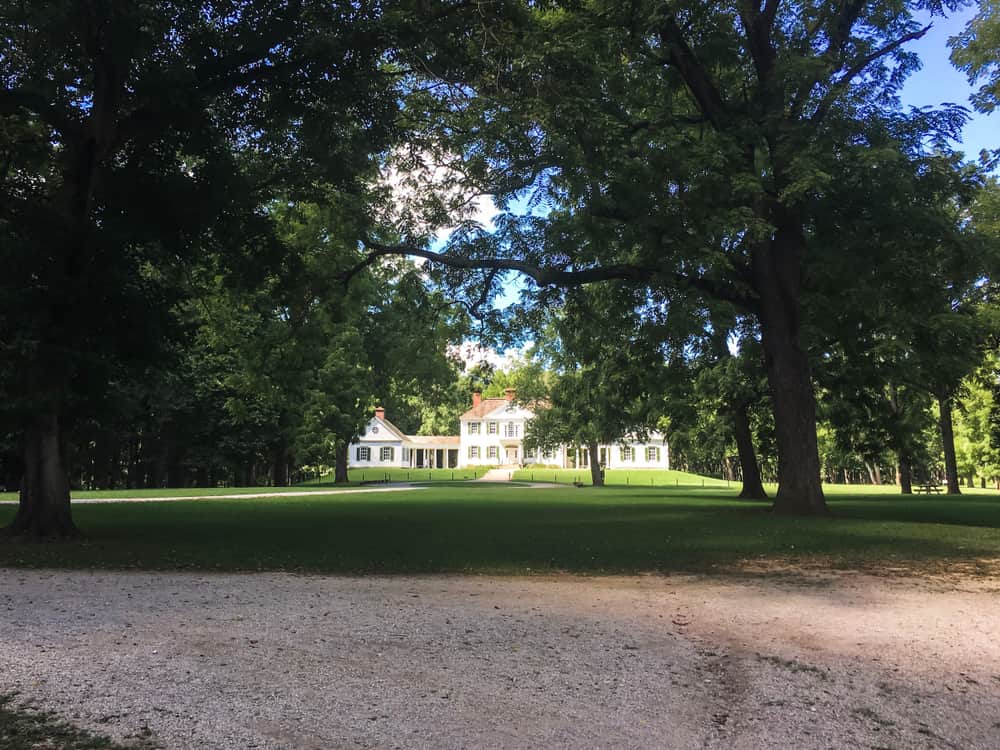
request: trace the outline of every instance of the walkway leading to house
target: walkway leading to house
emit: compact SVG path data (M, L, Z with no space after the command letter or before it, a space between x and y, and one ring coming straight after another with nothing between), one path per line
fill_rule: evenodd
M487 470L483 476L473 481L484 482L506 482L511 480L514 469L500 468Z
M75 498L70 501L75 505L82 504L168 502L245 499L274 498L281 497L305 497L350 494L394 492L426 489L426 487L409 483L396 483L390 486L372 488L320 490L208 495L194 496L138 497L82 498ZM0 500L0 505L18 505L18 500Z
M489 469L483 476L475 480L470 480L474 482L497 483L510 483L514 486L520 489L540 489L567 488L566 484L543 482L534 482L521 479L513 480L512 475L516 469L506 468Z

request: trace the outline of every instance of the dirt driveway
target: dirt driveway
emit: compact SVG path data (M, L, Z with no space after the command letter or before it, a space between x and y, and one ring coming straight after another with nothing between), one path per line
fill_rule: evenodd
M119 738L151 734L164 748L980 748L1000 748L1000 581L884 579L861 575L735 578L672 577L495 579L486 577L334 578L280 574L228 575L0 571L0 692L13 690L77 724Z

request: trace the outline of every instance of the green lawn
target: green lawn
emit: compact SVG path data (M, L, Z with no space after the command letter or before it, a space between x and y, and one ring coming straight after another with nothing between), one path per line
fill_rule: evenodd
M420 491L379 494L140 504L80 505L73 513L86 538L76 543L0 544L0 566L228 570L284 570L341 573L440 573L453 572L531 574L558 571L601 574L652 571L730 571L756 564L822 565L838 568L947 568L985 560L1000 561L1000 494L954 497L902 497L895 495L831 495L832 519L791 519L770 516L767 504L733 500L735 490L622 488L544 489L441 483ZM0 506L0 526L8 522L16 508Z
M148 498L171 497L201 497L221 495L295 492L311 490L327 492L346 487L334 484L332 475L328 475L321 481L314 480L290 487L259 486L255 487L174 488L102 490L78 490L71 492L74 499L98 498ZM420 482L432 481L471 480L483 475L487 468L457 469L453 470L447 469L396 469L352 469L348 472L351 485L383 481L387 478L393 482L407 481ZM15 492L0 493L0 500L16 500L18 496Z
M403 469L399 468L377 469L349 469L349 477L352 482L375 481L388 477L390 481L448 481L473 480L483 475L490 467L474 467L458 469Z
M355 489L341 485L335 485L331 482L321 484L312 483L289 487L232 487L200 488L132 489L84 491L80 490L72 492L72 497L76 499L99 498L151 498L174 497L205 497L223 495L317 491L328 492L339 489ZM17 500L19 494L12 492L0 493L0 500Z
M695 488L704 487L729 488L730 484L726 481L675 470L660 470L646 469L622 470L608 469L605 474L605 482L607 486L646 486L682 488ZM590 469L585 467L577 469L528 468L514 472L513 479L521 480L570 484L574 482L591 485ZM731 485L737 487L737 483Z
M313 490L326 492L347 487L333 483L331 474L320 481L313 480L291 487L232 487L74 491L71 496L76 499L95 498L112 498L203 497L218 495L294 492ZM713 488L718 489L739 489L739 483L673 470L607 470L606 478L607 487L649 487L681 489ZM461 469L351 469L348 475L352 486L388 480L392 482L439 482L472 480L482 476L490 467L477 467ZM559 469L531 468L512 472L515 480L568 484L578 482L591 485L588 469ZM860 492L869 495L898 495L898 488L894 486L824 485L827 495L855 495ZM962 489L965 494L994 494L994 490ZM16 500L18 496L15 492L0 493L0 500ZM775 487L769 486L767 491L774 493Z

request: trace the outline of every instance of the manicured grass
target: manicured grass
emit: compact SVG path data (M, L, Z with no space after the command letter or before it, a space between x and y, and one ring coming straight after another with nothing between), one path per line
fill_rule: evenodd
M704 487L729 488L731 484L726 481L675 470L636 469L632 470L610 469L605 472L605 486L646 486L682 488L695 488ZM519 480L570 484L577 482L591 486L591 476L589 467L574 469L528 468L514 472L513 478ZM738 486L736 482L731 486Z
M423 469L381 468L349 469L349 477L352 482L364 482L381 480L385 477L394 482L405 481L448 481L473 480L479 478L487 471L489 467L473 467L471 468L441 469Z
M332 473L319 481L313 480L289 487L260 486L254 487L174 488L103 490L77 490L72 492L73 499L100 498L149 498L172 497L201 497L221 495L295 492L309 490L329 491L344 487L344 485L334 485ZM411 481L416 482L473 480L483 475L488 468L480 467L465 469L351 469L348 474L351 485L357 485L388 480L392 482ZM0 492L0 500L18 500L17 492Z
M80 490L71 493L73 499L103 498L152 498L175 497L205 497L223 495L232 495L313 491L329 492L335 490L353 488L342 485L335 485L331 482L321 484L311 483L288 487L226 487L204 488L176 488L97 490L92 491ZM14 492L0 493L0 500L18 500L18 494Z
M444 483L423 490L379 494L141 504L80 505L73 514L85 537L76 543L0 543L0 566L228 570L284 570L335 573L439 573L452 572L530 574L560 571L597 574L654 571L732 571L760 565L783 564L875 569L968 567L982 560L1000 561L1000 495L904 498L894 495L834 495L829 502L836 517L825 519L782 518L768 514L769 504L736 501L735 490L623 488L541 489ZM16 508L0 506L0 526L8 522Z

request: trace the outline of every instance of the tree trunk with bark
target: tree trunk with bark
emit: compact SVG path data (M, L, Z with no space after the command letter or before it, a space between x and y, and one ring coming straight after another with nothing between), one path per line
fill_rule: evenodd
M52 411L33 416L24 432L24 474L21 481L18 512L6 532L14 537L63 538L76 536L78 532L71 518L69 481L64 461L64 449L58 416Z
M334 479L335 483L349 483L348 468L348 459L349 445L345 442L336 444L335 453L335 475Z
M799 341L800 311L801 259L805 241L802 225L780 207L775 208L781 214L772 240L757 246L753 256L753 276L759 300L758 316L765 355L765 364L773 406L778 454L778 489L773 508L775 513L801 515L826 515L828 511L822 489L816 429L816 404L809 363Z
M602 473L602 468L599 461L599 445L595 442L586 444L589 457L592 485L595 487L604 486L604 479Z
M54 251L51 261L41 269L37 287L49 289L47 308L39 322L40 355L36 363L40 380L36 394L57 394L56 399L39 399L44 405L28 417L24 433L24 474L21 484L19 510L7 531L18 536L47 537L70 537L78 534L71 515L67 448L56 405L69 388L72 368L64 353L78 343L66 339L65 319L75 313L65 300L66 289L80 285L80 265L88 257L87 246L93 225L91 213L99 166L111 154L117 140L116 119L126 87L122 72L132 61L117 59L104 35L112 33L106 8L98 4L85 4L86 23L81 30L81 46L92 59L93 93L86 119L74 124L74 132L61 132L59 178L51 183L57 186L51 198L53 207ZM138 455L129 468L128 486L141 486L142 468Z
M125 484L127 489L137 489L141 487L141 447L138 438L133 437L129 441L127 460L127 475Z
M874 465L866 461L864 465L868 473L869 480L869 484L874 485L879 484Z
M288 486L289 482L288 462L288 448L283 443L275 451L273 461L271 476L273 486Z
M900 486L901 494L908 495L912 494L912 465L909 456L901 450L898 454L897 477L897 482Z
M960 494L961 492L959 484L953 432L951 398L950 396L940 396L939 401L940 429L942 439L945 463L945 471L948 494Z
M189 481L189 474L185 469L184 462L186 451L185 447L177 436L177 426L171 421L165 435L166 452L165 467L165 479L167 487L179 487L186 486Z
M743 486L738 497L742 499L763 500L768 498L762 484L759 466L755 452L746 403L739 403L732 413L735 439L741 468Z

